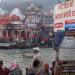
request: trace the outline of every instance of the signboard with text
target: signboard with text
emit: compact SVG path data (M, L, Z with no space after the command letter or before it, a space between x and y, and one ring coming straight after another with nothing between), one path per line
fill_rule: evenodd
M65 21L65 31L75 31L75 20L67 20L69 21Z
M68 20L66 21L70 20L74 20L75 18L75 0L69 0L71 1L67 1L60 4L60 3L55 6L54 11L54 17L53 15L54 19L54 30L55 32L59 30L65 30L65 21ZM64 25L62 27L58 26L57 28L56 25L57 24L58 24L61 23ZM74 25L73 24L73 26L74 26Z

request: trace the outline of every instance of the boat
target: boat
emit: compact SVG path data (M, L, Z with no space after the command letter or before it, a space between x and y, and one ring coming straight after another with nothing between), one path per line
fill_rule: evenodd
M0 49L12 49L13 47L16 43L16 42L9 41L4 39L0 39Z
M0 49L9 49L11 45L12 44L8 43L4 42L6 43L0 43Z
M10 47L14 49L25 49L35 47L37 46L33 44L28 41L29 42L21 41L19 42L13 42Z

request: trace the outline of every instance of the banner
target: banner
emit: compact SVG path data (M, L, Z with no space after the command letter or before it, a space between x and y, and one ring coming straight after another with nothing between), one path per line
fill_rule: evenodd
M55 32L59 30L64 30L65 31L65 22L67 20L68 21L68 20L72 20L75 19L75 0L66 1L67 1L56 5L54 9L54 14L53 17L54 17L54 30ZM63 26L61 27L59 26L57 27L57 24L62 23ZM57 28L56 27L57 27Z

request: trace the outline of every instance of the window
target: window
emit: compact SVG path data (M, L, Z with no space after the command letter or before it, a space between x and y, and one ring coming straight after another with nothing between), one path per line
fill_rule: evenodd
M3 37L6 37L6 31L3 31Z

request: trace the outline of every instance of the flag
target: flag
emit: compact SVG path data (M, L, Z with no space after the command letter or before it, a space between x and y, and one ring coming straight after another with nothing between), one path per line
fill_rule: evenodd
M54 42L56 46L60 46L61 43L64 37L65 33L65 31L59 31L55 33L55 35Z

